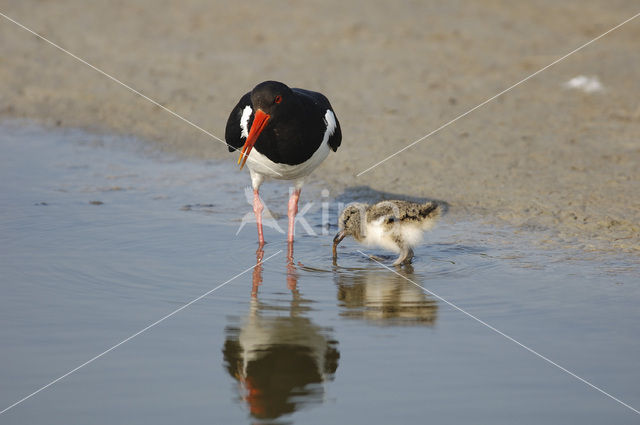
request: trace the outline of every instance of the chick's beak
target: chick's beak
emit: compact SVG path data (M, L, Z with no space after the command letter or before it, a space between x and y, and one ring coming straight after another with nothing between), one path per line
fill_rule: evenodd
M346 235L344 231L344 230L338 232L335 236L333 240L333 255L334 261L337 257L337 245L344 239Z

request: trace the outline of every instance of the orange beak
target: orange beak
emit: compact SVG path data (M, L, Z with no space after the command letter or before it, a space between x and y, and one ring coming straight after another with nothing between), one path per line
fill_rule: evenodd
M251 151L259 136L265 127L271 116L265 113L261 109L257 109L255 113L254 119L250 130L238 160L241 169L245 164Z

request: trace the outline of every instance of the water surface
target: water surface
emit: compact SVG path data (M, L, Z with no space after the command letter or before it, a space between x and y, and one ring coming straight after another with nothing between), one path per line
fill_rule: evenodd
M250 222L237 233L243 217L252 212L243 192L250 178L228 163L184 160L154 152L138 140L68 130L50 130L22 123L5 123L0 129L0 341L0 410L8 406L215 287L246 271L218 290L1 415L1 424L167 423L483 423L638 423L640 416L475 321L421 289L417 284L462 308L632 406L640 408L640 286L636 257L538 249L529 236L470 222L441 222L417 251L413 266L391 272L356 252L360 247L346 239L340 247L337 267L331 261L332 227L323 226L321 202L326 202L331 223L335 221L333 194L318 200L319 188L303 191L302 203L315 202L305 217L317 237L301 232L290 254L283 234L267 227L265 251L257 250L255 226ZM265 184L264 198L280 228L286 229L286 185Z

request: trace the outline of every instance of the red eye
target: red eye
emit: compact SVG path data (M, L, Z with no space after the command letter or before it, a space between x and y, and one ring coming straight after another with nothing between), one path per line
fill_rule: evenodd
M281 103L282 99L283 98L279 95L278 95L274 98L274 102L277 104Z

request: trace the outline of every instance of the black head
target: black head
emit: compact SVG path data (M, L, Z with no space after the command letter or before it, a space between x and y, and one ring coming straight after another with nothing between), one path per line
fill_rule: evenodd
M288 109L293 106L293 92L288 86L283 83L275 81L266 81L259 84L252 90L250 95L252 104L255 110L259 109L269 116L272 123L283 111Z
M243 167L253 147L264 129L280 117L285 116L287 111L295 107L295 98L292 91L289 87L282 83L274 81L266 81L257 85L250 93L250 98L254 113L252 125L238 160L238 164Z

